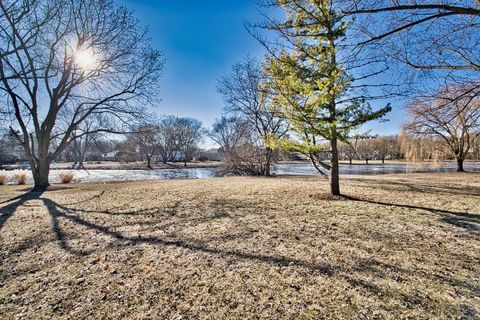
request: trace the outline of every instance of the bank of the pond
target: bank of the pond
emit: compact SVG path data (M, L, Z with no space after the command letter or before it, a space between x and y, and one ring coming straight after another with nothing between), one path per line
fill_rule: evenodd
M212 165L204 167L174 167L150 170L140 169L91 169L85 170L59 169L55 165L50 175L52 184L60 182L58 175L63 172L70 172L74 174L74 183L99 182L131 181L150 180L160 180L209 179L221 176L221 167L218 163L214 166ZM454 172L456 171L455 163L451 162L437 163L424 163L412 164L391 162L386 164L374 163L368 165L360 164L340 164L340 175L373 175L394 174L417 173ZM274 165L272 171L274 175L318 175L316 169L309 163L279 163ZM480 172L480 162L469 161L465 163L465 170L472 172ZM2 171L7 177L7 184L15 184L16 181L14 177L18 171ZM33 179L30 170L21 171L27 175L27 184L33 184Z

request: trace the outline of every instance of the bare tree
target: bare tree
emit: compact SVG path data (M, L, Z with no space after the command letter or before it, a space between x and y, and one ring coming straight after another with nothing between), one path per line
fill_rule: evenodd
M76 131L86 119L100 115L110 118L117 123L114 132L123 131L124 124L141 115L150 97L156 97L157 81L163 69L164 59L160 53L149 47L149 39L129 10L115 5L112 0L21 0L0 0L0 91L7 93L0 103L8 108L7 112L15 117L16 138L22 143L31 167L36 189L44 190L49 184L50 163L73 141L83 134ZM60 115L69 119L63 127L57 120ZM112 128L102 128L97 131L111 131Z
M169 161L172 161L178 144L177 137L175 130L176 130L177 116L165 116L159 121L158 125L157 144L158 152L163 163L165 164Z
M366 38L361 38L358 42L359 47L372 49L377 52L383 53L390 58L389 66L396 70L395 83L409 83L408 96L415 97L431 92L440 86L466 83L479 78L480 64L480 3L475 0L400 0L396 1L384 0L344 0L348 4L344 9L346 14L356 17L356 23Z
M270 104L270 100L267 92L262 89L262 84L265 79L259 62L250 57L246 57L240 62L234 65L231 72L219 79L217 87L218 92L223 96L225 103L225 111L241 117L253 126L260 142L264 146L265 150L264 158L266 163L264 175L271 176L271 163L274 150L268 144L269 139L274 138L280 138L287 133L287 125L286 121L279 111Z
M69 150L73 157L73 162L72 168L85 169L84 162L86 158L88 152L90 152L92 148L95 144L102 136L102 132L101 132L103 128L108 128L105 117L101 115L94 117L90 117L86 119L72 132L73 140L66 150L71 149ZM57 147L54 143L59 141L52 141L52 146ZM70 119L66 119L67 121Z
M420 162L426 160L437 162L443 161L448 159L448 155L449 153L444 142L437 136L414 135L410 134L404 127L401 137L401 149L407 161L416 162Z
M216 119L212 126L212 129L209 131L208 136L217 143L224 152L227 152L238 146L246 141L246 135L250 134L252 130L251 125L242 119L238 117L233 116L233 117L222 116L220 119Z
M361 44L378 42L388 51L404 62L417 69L480 70L479 50L480 38L479 28L480 14L480 2L472 0L432 0L428 1L406 0L395 1L385 0L345 0L351 5L344 7L344 13L348 15L356 15L358 19L364 19L363 32L369 36Z
M416 100L409 105L409 112L412 119L405 126L406 133L413 136L428 137L434 137L442 140L451 154L457 160L457 171L464 171L463 163L475 140L479 139L480 135L480 99L477 90L472 91L469 86L446 87L437 92L429 99L424 98Z
M130 137L132 142L139 152L144 158L147 162L147 166L149 169L153 169L151 163L154 156L158 150L158 139L159 127L155 124L143 124L136 128L134 133L132 133Z
M392 158L398 158L399 150L399 145L398 136L379 136L375 138L371 141L374 153L376 158L381 160L384 165L386 158L394 159Z
M349 164L352 164L353 160L357 158L358 158L358 156L356 150L356 144L350 141L346 142L341 142L338 147L339 153L341 156L349 161Z
M368 137L359 141L358 140L357 153L358 154L360 159L364 160L367 165L369 164L369 160L373 159L375 156L375 152L373 138Z
M187 166L187 161L198 148L198 144L202 141L205 132L200 121L192 118L177 118L175 128L175 134L177 138L177 146L179 150L183 153L184 166Z

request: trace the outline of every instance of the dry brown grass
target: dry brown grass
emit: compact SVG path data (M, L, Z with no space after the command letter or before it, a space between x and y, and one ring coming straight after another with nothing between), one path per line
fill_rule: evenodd
M315 177L263 178L224 178L211 180L134 182L105 184L81 184L40 194L25 194L20 187L1 187L0 274L0 319L26 318L115 319L125 318L192 319L246 319L250 318L325 319L477 319L480 314L480 174L429 174L374 177L351 177L344 181L343 189L349 198L331 200L325 193L328 189L325 181Z
M0 185L5 185L6 183L7 177L5 173L1 172L0 173Z
M75 175L73 174L75 173L67 172L62 172L58 174L59 179L63 184L67 184L71 183Z

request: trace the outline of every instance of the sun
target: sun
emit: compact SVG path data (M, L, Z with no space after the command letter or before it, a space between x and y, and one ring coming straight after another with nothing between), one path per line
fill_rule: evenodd
M90 70L95 69L95 68L97 64L97 60L93 51L94 50L88 49L84 49L82 50L77 50L75 53L74 58L75 56L75 61L78 65L80 67L85 70Z

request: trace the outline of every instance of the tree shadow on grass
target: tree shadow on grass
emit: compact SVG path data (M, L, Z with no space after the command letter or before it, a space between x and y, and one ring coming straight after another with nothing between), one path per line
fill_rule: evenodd
M0 231L4 225L20 206L24 205L27 201L39 199L43 192L35 192L31 191L31 192L26 193L10 199L2 202L1 201L0 205L13 202L1 208L0 209Z
M474 213L458 212L454 211L435 208L412 205L404 204L400 204L378 201L366 199L345 195L343 197L348 200L373 204L378 205L409 209L416 210L421 210L429 212L436 215L440 215L443 222L453 225L460 228L464 229L475 236L480 237L480 213Z
M393 292L378 285L367 277L361 276L369 274L378 277L394 279L386 273L381 271L387 268L392 270L397 274L402 274L411 279L419 277L430 277L429 273L421 274L421 270L402 269L393 265L388 265L379 260L359 261L359 269L349 271L359 271L357 275L353 274L341 266L333 264L312 262L288 256L250 253L241 249L225 249L211 244L207 241L181 238L172 238L168 236L131 236L116 230L116 227L109 226L93 221L88 221L79 214L86 212L81 209L69 208L37 193L33 195L29 194L12 199L11 207L6 212L11 214L20 206L30 199L39 199L47 209L51 218L53 231L61 248L67 252L80 257L90 254L100 249L98 248L88 251L83 251L72 246L69 242L72 238L71 229L62 228L61 220L70 222L88 230L95 234L101 234L114 239L114 246L118 248L141 244L147 244L185 249L196 252L211 254L221 258L231 258L256 262L261 262L283 267L296 267L308 269L312 273L328 276L338 276L353 287L361 287L373 294L380 297L393 295L413 306L417 305L427 305L431 303L427 298L407 292ZM188 217L194 223L201 223L216 219L229 219L233 216L230 208L224 203L220 202L215 205L216 210L212 216ZM472 216L467 214L435 209L412 206L405 206L379 202L367 201L371 203L419 209L461 217ZM86 213L106 214L115 216L119 214L106 210L105 212L91 211ZM150 214L143 212L121 212L127 216L143 214ZM476 287L467 283L462 285L468 290L476 290ZM452 277L450 284L456 286ZM365 201L365 200L350 198L355 201ZM430 278L435 282L439 279ZM187 221L182 219L176 222ZM167 222L167 226L172 224Z
M76 214L74 210L61 205L50 199L46 198L41 198L44 204L47 208L52 218L53 231L54 231L62 249L76 255L86 255L90 253L76 250L70 247L68 243L68 234L62 230L59 224L59 219L64 219L94 231L113 238L127 245L132 244L148 244L182 248L194 251L223 256L230 256L244 260L252 260L270 263L281 266L295 265L307 268L323 274L330 275L334 272L332 266L315 264L293 258L281 256L272 256L255 254L231 250L224 250L214 247L208 246L208 243L196 240L170 239L166 237L154 236L128 236L120 232L106 226L88 221ZM223 218L224 216L215 215L208 219L216 219ZM208 220L202 219L203 223Z
M209 242L211 239L206 240L190 239L168 235L160 236L132 236L106 225L86 220L73 208L68 208L48 198L40 198L47 208L52 219L53 229L62 249L77 256L85 256L99 249L95 249L87 252L76 249L69 245L70 233L63 230L59 221L65 220L82 227L86 228L94 233L100 233L115 240L112 244L116 249L124 247L146 244L157 246L185 249L193 252L210 254L220 258L230 258L258 263L264 263L275 266L293 268L304 268L311 274L316 274L328 277L337 277L354 287L359 287L373 295L380 297L391 297L402 301L413 307L428 305L432 303L429 298L407 290L399 292L390 290L370 280L380 277L386 280L395 281L397 275L402 275L411 281L419 277L428 278L435 282L439 280L426 273L422 274L420 270L407 270L388 265L376 260L364 261L359 261L360 266L357 274L353 274L343 266L332 263L319 263L296 258L290 255L273 255L252 253L247 250L223 248ZM188 217L195 224L208 222L212 220L229 218L233 214L226 212L222 206L219 212L215 210L213 216L203 217ZM395 277L378 271L389 266L395 273ZM468 283L461 285L468 290L475 290L475 287ZM440 279L454 285L460 285L452 279ZM179 220L180 225L187 220Z
M418 193L445 195L476 196L480 195L480 186L472 186L463 184L445 183L433 183L430 181L415 180L415 179L407 181L406 180L380 179L361 177L363 178L349 178L349 180L367 184L370 186L379 186L382 190L401 191L408 191Z

